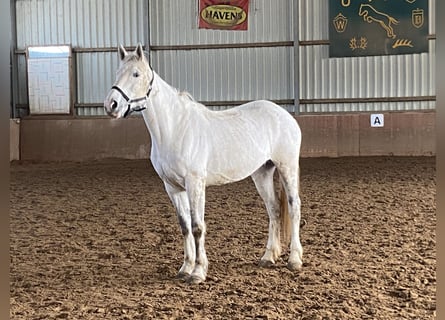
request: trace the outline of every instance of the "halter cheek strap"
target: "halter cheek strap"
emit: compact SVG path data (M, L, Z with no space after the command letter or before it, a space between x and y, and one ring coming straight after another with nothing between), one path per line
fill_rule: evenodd
M143 101L148 99L150 94L152 90L152 86L154 79L154 74L153 72L153 76L149 84L149 87L147 92L145 96L140 98L130 99L126 93L118 86L117 85L113 85L111 89L118 91L127 102L127 109L124 115L124 118L128 116L130 114L135 111L142 111L146 109L146 107L137 107L132 109L131 106L132 103Z

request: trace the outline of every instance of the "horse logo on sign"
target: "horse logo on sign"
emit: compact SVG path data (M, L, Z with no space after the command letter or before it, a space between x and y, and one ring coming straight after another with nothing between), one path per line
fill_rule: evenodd
M368 4L361 4L359 10L359 16L362 16L365 22L372 23L374 22L379 24L387 33L387 37L392 38L396 38L396 34L394 32L392 25L398 25L399 21L385 13L381 12L377 10L372 6Z

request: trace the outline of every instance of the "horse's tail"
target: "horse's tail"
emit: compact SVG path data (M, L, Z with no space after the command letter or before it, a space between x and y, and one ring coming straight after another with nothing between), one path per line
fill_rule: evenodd
M281 237L285 247L289 246L291 234L291 224L288 205L287 195L284 187L281 182L280 187L280 193L279 197L280 209L280 213L281 233Z

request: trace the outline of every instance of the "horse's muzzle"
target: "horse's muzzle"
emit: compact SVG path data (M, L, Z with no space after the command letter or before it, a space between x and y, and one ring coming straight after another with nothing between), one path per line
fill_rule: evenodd
M115 118L116 118L118 114L117 110L118 104L118 102L113 99L114 100L108 101L110 100L105 100L104 104L104 108L108 116Z

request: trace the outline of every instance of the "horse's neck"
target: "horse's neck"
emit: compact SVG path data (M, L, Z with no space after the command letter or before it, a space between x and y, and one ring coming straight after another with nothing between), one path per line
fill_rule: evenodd
M180 130L184 128L185 122L190 114L190 109L182 103L177 91L167 83L156 73L153 85L152 95L147 103L147 108L143 113L144 120L147 126L151 136L152 142L158 146L163 146L167 147L176 140Z

